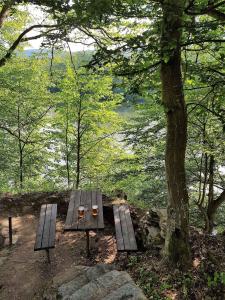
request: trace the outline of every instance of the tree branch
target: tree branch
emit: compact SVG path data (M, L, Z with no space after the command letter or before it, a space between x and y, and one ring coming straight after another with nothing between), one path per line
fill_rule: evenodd
M128 71L120 72L115 72L115 75L121 76L134 75L139 74L145 71L148 71L155 68L161 64L161 61L160 61L156 62L157 63L151 65L138 70L137 69Z
M223 0L223 1L216 3L212 5L210 5L198 11L197 12L192 10L188 10L189 7L185 9L186 14L191 15L202 15L207 14L219 20L225 20L225 13L222 12L218 10L218 8L224 5L225 5L225 1Z
M9 49L7 51L5 55L5 56L0 59L0 67L4 66L8 59L9 60L11 58L12 54L18 46L24 39L25 41L24 37L25 35L34 29L41 28L57 28L57 26L55 25L43 25L39 24L41 25L33 25L23 31L13 43Z

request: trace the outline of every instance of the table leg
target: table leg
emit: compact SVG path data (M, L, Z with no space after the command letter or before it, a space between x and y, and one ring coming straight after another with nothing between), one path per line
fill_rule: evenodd
M84 231L86 232L87 244L87 257L90 257L90 252L89 239L89 230Z

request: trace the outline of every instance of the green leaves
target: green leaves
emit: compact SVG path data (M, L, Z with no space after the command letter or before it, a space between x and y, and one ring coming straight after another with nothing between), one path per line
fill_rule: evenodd
M49 119L49 114L53 105L52 96L48 90L50 83L48 78L48 74L43 70L46 63L44 60L22 58L15 58L8 64L0 69L0 140L1 148L6 150L0 154L3 162L3 170L5 186L14 190L21 188L30 189L31 177L34 183L38 176L42 176L44 172L44 161L47 162L48 158L48 154L44 148L46 141L47 134L44 129Z
M56 131L54 139L54 143L60 146L60 153L63 163L55 167L63 172L57 175L68 179L68 185L72 186L79 176L79 186L106 187L105 182L105 174L108 174L109 170L114 159L118 152L114 147L118 147L114 136L120 129L121 120L119 116L116 112L116 108L123 98L118 94L114 94L112 88L113 81L111 76L107 75L98 75L90 71L80 68L75 72L68 63L66 72L61 74L62 79L58 87L60 91L56 96L57 99L56 112L54 119L54 127Z

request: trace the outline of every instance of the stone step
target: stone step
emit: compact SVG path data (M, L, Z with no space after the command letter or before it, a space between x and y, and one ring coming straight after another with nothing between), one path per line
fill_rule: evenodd
M140 288L136 286L133 282L129 282L127 283L111 293L104 297L104 300L125 300L123 299L130 300L147 300L147 299Z
M70 296L63 299L72 300L80 300L84 299L87 300L96 300L105 299L106 296L119 288L127 283L132 282L132 280L128 273L121 271L121 272L114 270L109 272L108 272L94 280L85 285Z
M68 295L69 296L73 294L78 290L93 280L94 280L106 273L112 270L114 267L111 265L98 264L97 266L86 268L77 273L75 277L71 280L70 281L63 284L58 288L58 297L61 299L68 299Z

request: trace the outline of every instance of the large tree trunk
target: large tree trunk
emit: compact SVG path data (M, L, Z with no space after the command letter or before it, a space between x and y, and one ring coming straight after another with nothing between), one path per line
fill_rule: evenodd
M183 91L183 86L181 70L181 47L180 47L182 32L182 18L185 0L165 0L163 3L163 18L161 44L162 56L161 72L163 105L164 105L167 118L166 166L166 173L168 189L168 227L165 248L165 252L170 263L181 268L187 268L190 264L189 229L189 211L188 196L186 184L185 167L185 155L187 139L187 115Z
M0 12L0 28L2 27L5 20L8 16L10 12L10 4L4 4L2 7L1 11Z

